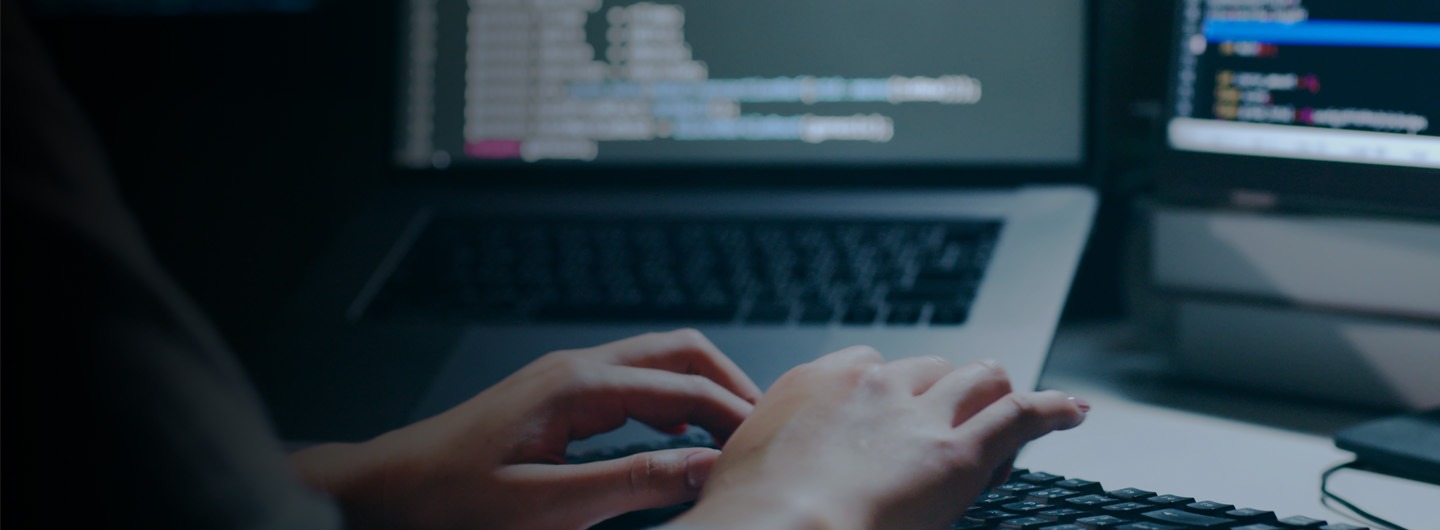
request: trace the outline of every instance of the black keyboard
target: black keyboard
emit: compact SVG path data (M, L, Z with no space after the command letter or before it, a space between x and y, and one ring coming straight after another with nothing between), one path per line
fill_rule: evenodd
M442 217L433 220L419 236L368 309L368 316L496 322L666 322L840 325L952 326L965 322L1002 226L998 220L971 221L678 218L490 218Z
M961 519L952 524L951 530L1186 530L1203 529L1248 530L1370 530L1366 527L1300 516L1278 517L1274 512L1134 488L1107 489L1098 482L1016 468L1006 484L989 489L976 498ZM568 459L574 464L617 458L640 452L679 447L715 447L712 439L702 434L689 434L661 442L571 454ZM592 528L603 530L646 528L660 525L689 508L689 504L666 508L633 512L604 522Z

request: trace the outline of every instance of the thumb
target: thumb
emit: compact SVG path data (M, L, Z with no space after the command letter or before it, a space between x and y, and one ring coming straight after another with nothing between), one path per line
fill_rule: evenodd
M556 481L562 483L569 503L565 508L576 513L590 513L604 519L632 511L670 506L696 500L721 452L707 448L681 448L641 453L618 459L575 465L553 466L554 471L563 470L565 477Z

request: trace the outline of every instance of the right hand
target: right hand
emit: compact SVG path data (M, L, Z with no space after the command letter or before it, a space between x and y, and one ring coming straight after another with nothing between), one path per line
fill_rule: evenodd
M996 362L982 361L957 367L935 356L911 358L888 363L873 348L855 347L836 352L789 371L764 394L752 414L727 443L697 505L676 522L704 528L942 528L956 520L986 486L1003 481L1013 457L1023 444L1052 431L1073 428L1082 422L1089 405L1056 391L1012 393L1008 378Z

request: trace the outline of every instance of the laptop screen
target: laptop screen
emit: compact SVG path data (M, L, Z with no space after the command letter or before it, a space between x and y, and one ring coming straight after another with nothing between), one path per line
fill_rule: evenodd
M927 167L1077 167L1084 163L1085 2L1042 0L727 0L722 2L682 0L408 0L402 22L402 64L396 158L402 168L429 168L583 164L866 164Z
M1440 70L1440 8L1434 1L1362 2L1343 0L1184 0L1179 13L1178 57L1167 140L1173 149L1195 152L1430 168L1440 167L1440 99L1433 85Z

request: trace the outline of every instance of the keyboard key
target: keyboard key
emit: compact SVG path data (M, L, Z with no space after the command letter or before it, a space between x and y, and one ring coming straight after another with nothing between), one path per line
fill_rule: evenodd
M1072 478L1054 482L1051 486L1072 490L1081 493L1103 493L1103 489L1099 482Z
M791 312L791 308L789 305L775 304L757 304L752 306L748 315L745 320L746 322L759 323L783 323L787 321Z
M1185 504L1189 504L1195 502L1194 498L1167 494L1148 498L1145 502L1159 506L1166 507L1170 507Z
M1333 523L1319 527L1318 530L1369 530L1369 528L1361 526L1344 523Z
M1233 528L1232 530L1285 530L1280 527L1262 523L1257 523L1255 524L1250 524Z
M1033 484L1044 485L1065 479L1064 477L1043 472L1031 472L1015 477L1019 480Z
M1232 519L1209 516L1172 508L1153 511L1141 514L1145 517L1158 522L1205 528L1226 527L1236 522Z
M1084 527L1077 524L1066 523L1064 524L1058 524L1050 526L1044 526L1039 530L1086 530Z
M1109 505L1102 508L1105 512L1112 513L1125 514L1145 510L1152 510L1156 507L1150 504L1132 501Z
M1119 526L1114 530L1183 530L1183 527L1172 525L1162 524L1142 521Z
M1051 487L1043 489L1031 491L1026 494L1026 499L1029 500L1047 504L1053 504L1058 500L1074 496L1078 494L1078 492L1062 488Z
M828 323L834 318L836 311L833 306L827 304L825 305L807 305L801 311L799 319L801 323L807 324Z
M1002 508L1009 511L1020 514L1027 515L1040 511L1052 508L1051 506L1042 503L1027 500L1003 505Z
M1056 508L1042 511L1036 516L1057 522L1067 522L1089 514L1087 512L1071 508Z
M1269 522L1277 520L1274 512L1261 510L1250 508L1242 508L1228 511L1223 514L1224 517L1232 518L1244 522Z
M1087 529L1113 528L1131 522L1131 521L1108 515L1099 515L1097 516L1083 517L1075 520L1075 523Z
M1186 505L1187 510L1195 512L1211 514L1219 514L1236 508L1232 505L1210 501L1201 501Z
M1038 517L1022 517L1020 518L1010 519L1005 521L1000 524L999 528L1007 530L1030 530L1037 529L1054 523Z
M1125 488L1108 492L1107 495L1122 500L1138 500L1155 496L1154 492L1147 491L1136 488Z
M1121 501L1114 498L1102 495L1093 494L1076 497L1068 498L1062 502L1075 506L1090 507L1098 507L1116 503Z
M956 305L934 304L930 320L930 325L935 326L941 326L960 325L965 323L968 319L968 304L962 305Z
M1041 489L1040 486L1023 482L1010 482L991 489L994 491L1014 495L1023 495L1030 491Z
M964 513L964 517L970 519L987 523L993 523L1016 517L1018 515L1012 513L998 510L988 509L977 510L973 509Z
M892 303L886 318L886 323L894 325L913 325L919 322L923 306L911 303Z
M853 305L847 309L843 319L844 323L850 325L866 325L873 324L878 316L878 309L873 306L867 305Z
M1326 524L1326 521L1303 516L1289 516L1276 522L1283 528L1317 528Z
M1000 493L992 492L988 492L979 496L972 504L975 506L992 506L1015 501L1017 497Z

